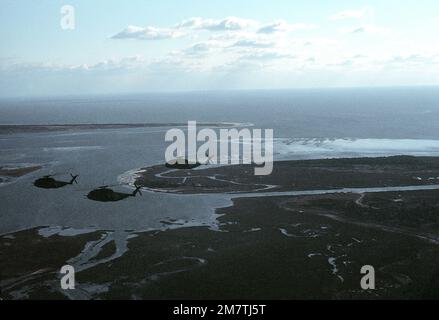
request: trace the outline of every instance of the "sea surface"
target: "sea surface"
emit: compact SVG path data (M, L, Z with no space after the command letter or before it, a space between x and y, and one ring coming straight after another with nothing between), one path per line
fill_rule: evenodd
M9 99L0 101L0 124L151 123L184 123L190 120L213 123L229 122L254 124L251 128L274 129L274 150L276 159L300 159L397 155L402 154L439 156L439 87L402 88L307 90L205 92L110 96ZM54 230L67 235L86 230L102 229L123 232L168 228L162 221L176 220L176 226L205 225L215 228L215 209L231 205L231 196L222 194L180 195L146 192L141 196L111 203L94 202L86 198L88 192L102 185L109 185L120 192L131 192L130 187L122 184L130 170L163 162L167 144L163 138L168 127L108 129L6 134L0 135L0 166L42 165L43 169L0 185L0 235L33 227L45 227L48 235ZM33 187L34 180L47 174L54 174L56 179L69 180L69 173L79 174L78 184L51 190Z

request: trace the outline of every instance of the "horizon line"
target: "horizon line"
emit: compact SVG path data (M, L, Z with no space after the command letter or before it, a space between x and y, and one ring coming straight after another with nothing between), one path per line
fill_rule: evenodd
M56 100L66 98L107 97L126 96L157 95L170 94L168 95L183 94L212 93L245 92L256 92L279 91L304 91L327 90L351 90L349 89L357 90L378 89L376 90L385 89L404 89L411 88L415 89L430 88L435 88L439 87L439 84L433 84L421 85L386 85L364 86L354 86L302 87L270 88L260 88L238 89L209 89L187 90L176 90L148 91L138 92L140 91L111 93L104 92L98 93L83 93L61 94L33 95L0 96L0 100L27 100L34 99L38 100L45 99L52 99Z

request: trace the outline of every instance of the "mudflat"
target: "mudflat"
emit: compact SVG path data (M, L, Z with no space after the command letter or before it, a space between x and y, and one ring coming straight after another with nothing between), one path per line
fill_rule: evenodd
M111 234L118 231L97 230L82 234L66 236L55 234L47 236L37 228L0 236L0 251L2 298L12 298L155 299L185 298L192 299L262 298L267 299L404 299L439 298L439 190L364 193L339 193L293 196L266 196L255 193L256 197L233 195L233 206L217 209L217 227L197 226L180 228L173 218L163 222L163 228L144 232L124 230L127 235L127 251L119 255ZM322 180L317 180L319 189L347 185L383 185L428 183L437 177L437 158L392 157L388 158L375 158L307 161L276 163L275 168L290 167L304 174L322 172L335 177L341 174L352 179L334 179L324 186ZM69 292L60 289L58 270L63 264L80 262L76 276L77 289ZM373 266L376 274L376 290L361 290L361 268L364 264ZM304 188L299 179L283 177L280 182L295 182L290 185L283 184L281 188ZM232 168L223 167L189 171L193 174L207 170L231 170L237 174L246 167ZM101 247L91 255L87 249ZM167 174L183 174L182 170ZM178 192L184 192L181 185Z
M207 166L200 166L196 170L170 169L164 165L160 165L139 169L136 175L136 184L157 191L179 193L210 193L233 192L310 190L364 187L377 187L415 185L435 184L439 182L439 157L394 156L392 157L331 159L291 161L278 161L274 163L273 172L269 175L254 176L253 165L237 165L213 167Z
M94 123L88 124L52 124L30 125L17 124L15 125L0 125L0 134L27 133L50 132L57 131L80 130L114 129L134 128L174 127L182 127L188 125L184 123L106 123L102 124ZM236 124L226 123L200 123L199 126L218 127L224 127L233 126Z
M5 167L0 167L0 176L17 177L19 177L27 174L33 172L42 168L41 166L30 166L26 167L19 167L15 168Z

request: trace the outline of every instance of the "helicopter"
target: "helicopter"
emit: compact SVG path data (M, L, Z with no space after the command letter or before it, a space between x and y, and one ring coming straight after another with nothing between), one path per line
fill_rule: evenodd
M207 158L207 159L206 163L201 163L197 161L196 163L189 163L188 159L181 157L179 157L171 162L166 162L165 165L167 168L174 169L193 169L202 165L206 165L210 164L211 160L214 156L209 156L209 152L207 150L205 154ZM184 163L180 163L183 161L184 159Z
M131 193L127 193L112 191L114 190L110 189L108 185L105 185L91 191L87 194L87 198L94 201L107 202L111 202L120 201L130 197L135 197L138 192L141 196L142 194L140 190L141 186L136 185L135 183L135 190Z
M39 188L51 189L55 189L64 187L68 185L72 185L74 183L78 183L76 179L80 175L74 175L70 173L71 179L70 181L63 181L57 180L52 177L55 175L47 175L34 181L33 185Z
M186 159L184 159L184 163L180 163L177 159L175 162L171 163L166 162L165 165L167 168L174 169L192 169L202 165L202 164L198 162L194 163L188 163L190 162ZM179 161L181 162L181 160Z

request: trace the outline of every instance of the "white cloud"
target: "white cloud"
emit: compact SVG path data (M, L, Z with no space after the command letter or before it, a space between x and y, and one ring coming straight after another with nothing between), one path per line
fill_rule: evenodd
M299 86L303 75L312 73L321 75L322 84L326 83L324 74L333 72L348 76L362 72L372 75L381 72L389 74L404 74L406 69L422 74L439 72L439 47L433 42L423 43L421 38L419 42L409 34L398 33L395 25L391 30L375 25L369 18L367 9L346 10L331 17L332 20L353 19L364 19L331 24L323 33L313 32L293 33L293 31L315 29L317 25L302 23L290 23L284 20L270 21L258 21L233 17L217 19L191 18L180 23L162 28L152 26L146 27L130 26L113 36L114 39L127 39L150 40L169 39L186 36L184 40L171 43L159 43L154 49L145 53L144 46L127 46L131 55L144 52L144 56L115 57L110 59L112 52L107 56L97 56L94 61L78 60L83 64L72 64L63 59L65 64L33 64L28 62L21 64L17 60L0 59L0 70L3 79L16 79L16 83L36 83L48 76L55 85L63 80L67 83L87 84L100 83L125 83L127 90L151 88L162 90L167 87L167 80L171 82L170 88L203 88L206 84L215 88L215 79L223 81L232 81L238 87L243 87L259 79L264 86L274 85L267 75L271 74L275 78L297 73ZM417 52L412 52L411 48L416 48ZM393 36L374 36L384 34ZM338 32L346 34L342 37Z
M287 32L299 30L306 30L315 29L317 25L301 23L291 24L290 24L283 20L280 20L264 25L258 29L258 33L270 34L278 32Z
M439 65L439 55L429 55L415 54L412 54L403 56L400 55L392 57L389 61L386 62L389 64L394 64L402 66L407 66L428 65Z
M329 19L334 21L338 20L351 19L361 19L367 17L371 10L367 7L364 8L355 10L345 10L337 13L329 17Z
M178 55L181 54L189 56L198 56L196 57L205 56L216 51L221 48L225 46L224 43L220 42L221 41L209 40L211 41L200 42L196 43L185 49L180 51L178 51L174 54Z
M282 54L278 52L274 51L257 51L259 52L254 52L244 55L239 58L242 60L272 60L290 58L294 58L294 56L292 55L286 54Z
M130 56L119 59L110 59L101 61L94 64L84 64L70 67L71 70L80 69L90 71L99 71L118 70L122 69L125 70L136 69L143 65L147 63L143 57L139 55Z
M253 20L230 16L222 19L207 19L199 17L194 17L183 21L172 27L166 28L160 28L152 26L144 27L134 26L130 26L111 37L114 39L127 39L150 40L170 39L180 37L185 35L189 35L196 38L201 35L195 31L202 31L219 32L221 36L226 36L230 39L235 38L249 38L253 39L264 35L268 36L277 33L285 33L298 30L306 30L315 29L317 25L302 23L291 24L283 20L279 20L266 24Z
M186 28L190 28L200 30L218 31L235 30L240 30L252 27L258 24L256 21L249 19L245 19L231 16L223 19L205 19L200 17L196 17L185 20L175 26L177 29Z
M314 51L309 55L293 55L288 51L269 48L247 48L242 52L232 52L221 60L195 59L182 55L166 56L151 60L138 56L106 60L92 64L74 65L23 63L0 62L0 79L8 79L0 84L0 94L53 94L54 92L77 93L78 87L82 93L104 93L141 91L186 90L220 88L245 88L258 87L263 88L293 86L315 85L315 81L324 86L331 86L342 77L349 77L345 82L341 81L339 85L352 84L351 78L358 85L368 85L367 78L372 84L387 77L392 80L402 79L401 82L389 82L394 84L405 83L413 84L413 75L419 83L438 83L439 53L429 55L414 52L410 54L402 55L389 54L382 58L378 53L376 56L352 55L348 53L336 55L325 52ZM211 50L216 44L197 45L193 46L195 51ZM379 83L389 84L387 80Z
M365 24L365 25L343 28L339 29L341 33L358 34L364 33L381 34L388 34L390 33L390 29L382 27L374 26L376 25Z
M207 43L196 43L185 50L186 53L193 54L203 54L208 52L213 48Z
M246 39L236 41L233 45L232 43L232 47L241 47L260 48L266 48L273 47L275 43L271 42L262 41Z
M127 39L150 40L157 40L175 38L183 35L183 33L177 30L162 28L151 27L151 26L145 28L134 26L129 26L123 30L112 37L114 39Z

